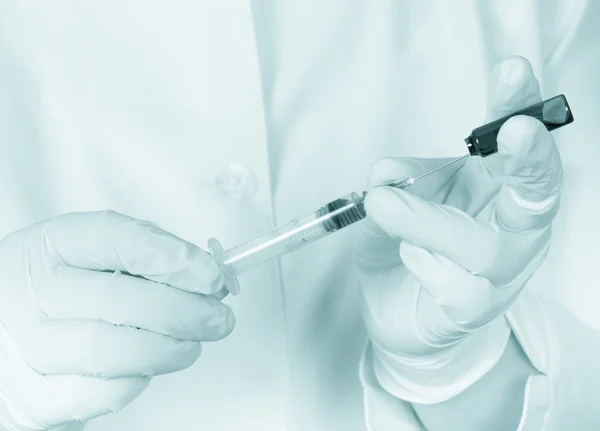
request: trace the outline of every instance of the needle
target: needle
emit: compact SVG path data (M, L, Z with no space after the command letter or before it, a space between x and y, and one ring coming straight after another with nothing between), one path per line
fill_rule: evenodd
M412 178L412 182L413 182L431 174L448 166L466 158L470 156L470 153L465 155L457 158L434 169L423 174L419 176Z
M384 184L389 187L393 187L402 189L406 189L413 185L416 181L422 178L438 171L448 166L466 158L470 156L470 154L466 155L462 156L452 160L434 169L427 172L416 177L405 178L387 183L388 184Z

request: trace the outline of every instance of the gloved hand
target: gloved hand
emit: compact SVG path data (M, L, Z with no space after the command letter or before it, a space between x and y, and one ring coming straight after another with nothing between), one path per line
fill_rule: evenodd
M174 372L190 366L200 355L202 341L219 340L230 333L234 325L232 310L210 295L221 289L220 270L210 255L193 245L162 230L150 223L133 219L111 211L63 215L10 234L0 242L0 425L10 430L64 430L73 421L83 421L120 409L144 391L153 376Z
M552 137L541 123L530 117L518 116L507 121L498 135L499 154L483 159L476 157L467 159L467 163L453 165L419 181L408 191L376 186L367 195L365 205L368 217L358 236L356 256L364 302L364 319L371 339L370 352L374 374L385 391L409 402L426 404L442 402L465 390L494 366L502 355L511 331L502 315L517 297L546 256L550 243L552 221L558 209L563 179L560 157ZM491 80L487 122L540 101L539 85L528 62L520 57L512 57L495 67ZM375 164L372 176L372 186L403 177L417 176L442 164L448 160L384 159Z

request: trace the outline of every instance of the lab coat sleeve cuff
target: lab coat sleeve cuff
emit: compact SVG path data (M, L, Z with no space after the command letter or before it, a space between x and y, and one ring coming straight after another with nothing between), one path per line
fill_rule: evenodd
M371 344L373 372L382 388L397 398L413 403L424 404L436 404L451 399L470 387L494 367L502 356L510 335L510 328L505 319L501 317L467 337L458 345L440 351L430 357L410 361L378 347L375 343Z
M375 347L369 340L364 350L359 367L359 375L363 390L365 414L368 431L387 431L391 429L400 429L408 431L425 430L413 408L410 397L402 396L407 392L396 382L391 381L391 376L376 373L377 368L376 364ZM467 379L461 381L461 385L453 385L452 392L460 392L462 386L467 387L477 380L479 374L484 375L497 361L494 359L481 362L485 365L479 367L476 372L465 373L461 375L469 375ZM500 339L500 346L497 350L500 357L505 345L503 334L506 330L510 331L504 319L499 319L500 323L495 326L495 335ZM439 397L439 393L434 389L428 387L429 393L423 388L419 389L420 397L430 401ZM453 377L452 372L447 375ZM381 384L385 380L385 387ZM493 358L491 354L487 358ZM414 391L411 396L414 398Z
M363 393L365 416L367 431L386 431L396 429L410 431L420 431L425 430L413 409L412 405L408 402L393 396L383 389L379 383L373 371L373 355L371 342L369 341L364 350L359 367L359 376L363 389Z
M562 307L526 290L506 313L506 320L526 355L538 373L529 377L525 389L523 410L517 431L556 431L568 429L587 430L600 430L600 418L597 395L600 383L600 332L584 324ZM365 414L370 431L380 431L392 429L424 430L409 402L393 394L382 386L374 370L372 344L368 343L360 363L360 377L364 390Z
M525 291L507 313L507 319L515 336L532 364L540 374L529 377L525 392L523 411L518 431L556 431L568 429L584 430L600 430L600 418L597 395L600 383L600 332L584 324L564 308L533 293Z

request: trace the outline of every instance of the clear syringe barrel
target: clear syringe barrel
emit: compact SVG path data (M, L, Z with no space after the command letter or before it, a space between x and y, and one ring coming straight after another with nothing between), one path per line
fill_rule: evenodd
M237 276L257 265L267 261L281 256L315 241L365 218L364 199L365 194L360 195L355 192L335 200L303 217L293 219L287 223L277 227L254 239L231 249L225 251L216 238L209 239L208 245L211 251L221 266L225 279L225 285L232 294L236 294L240 291Z

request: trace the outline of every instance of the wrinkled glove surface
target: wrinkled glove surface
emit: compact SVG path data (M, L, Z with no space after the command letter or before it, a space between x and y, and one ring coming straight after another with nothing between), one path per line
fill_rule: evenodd
M213 341L225 337L233 330L234 318L230 309L211 295L222 288L219 268L210 255L195 246L160 229L152 224L109 211L92 213L76 213L63 215L10 234L0 242L0 392L0 424L10 430L67 430L77 421L83 421L121 409L145 389L153 376L178 371L191 365L200 355L202 341Z

